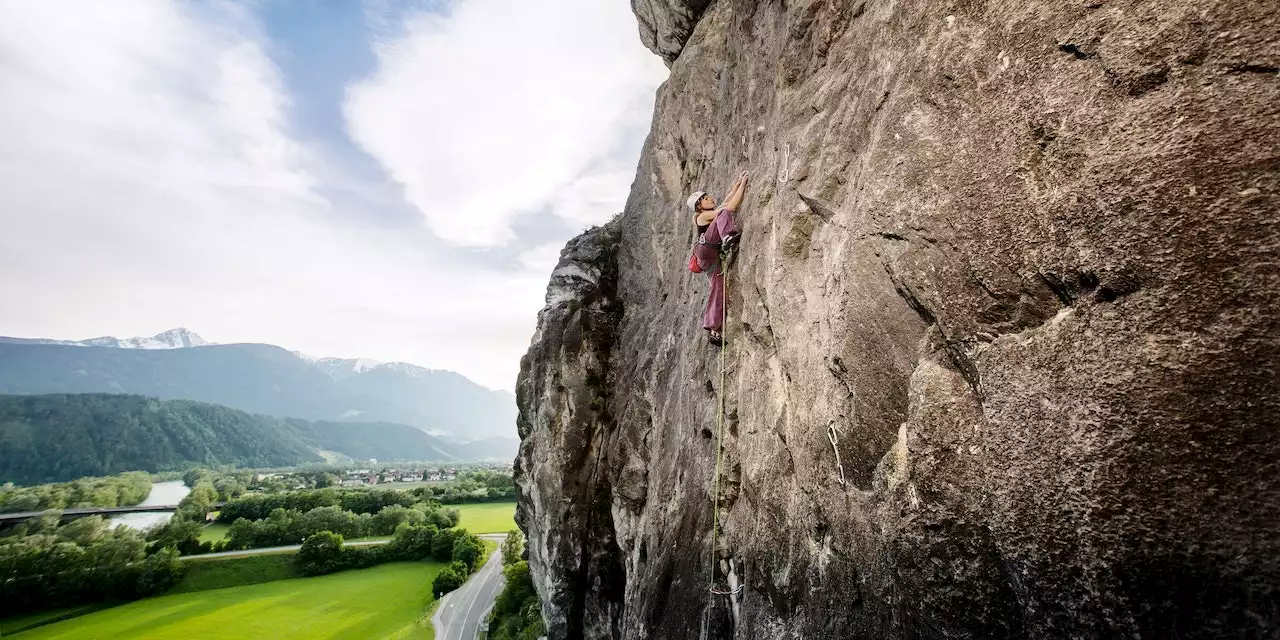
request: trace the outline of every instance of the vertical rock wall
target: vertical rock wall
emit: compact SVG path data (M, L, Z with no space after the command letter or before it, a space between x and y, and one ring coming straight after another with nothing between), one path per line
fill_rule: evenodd
M1262 638L1280 630L1280 381L1280 126L1280 4L1260 1L753 1L635 1L643 41L672 64L624 214L566 247L521 376L520 518L552 638ZM694 233L683 198L696 187L721 193L741 168L754 176L742 212L742 254L731 274L727 384L721 390L718 357L698 328L708 283L684 268ZM710 594L712 481L719 392L727 397L718 589L743 586L734 597Z

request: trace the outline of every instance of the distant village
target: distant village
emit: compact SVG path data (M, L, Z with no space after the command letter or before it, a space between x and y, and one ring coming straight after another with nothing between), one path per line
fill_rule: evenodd
M336 484L345 487L367 486L393 484L448 482L456 480L459 472L481 469L509 473L513 470L511 463L493 463L469 464L464 466L432 467L421 468L392 466L379 467L377 459L368 459L366 468L329 471ZM308 477L315 474L301 471L256 472L251 479L251 487L269 484L292 489L303 489L309 487Z

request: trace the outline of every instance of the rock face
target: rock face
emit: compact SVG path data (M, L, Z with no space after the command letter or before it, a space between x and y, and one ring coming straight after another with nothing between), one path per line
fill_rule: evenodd
M689 37L699 17L712 0L632 0L632 7L638 19L641 39L644 45L662 57L669 67L678 56Z
M1280 4L1258 1L1004 2L921 0L652 2L634 1L646 45L672 62L627 207L619 219L572 242L563 254L518 385L522 447L517 463L518 512L551 638L1263 638L1280 632L1280 141ZM722 388L719 359L698 328L707 280L684 269L694 232L683 200L695 187L721 192L742 168L753 176L741 214L743 246L729 277L728 371ZM713 563L711 527L720 391L726 398L717 554ZM680 21L696 24L686 42Z

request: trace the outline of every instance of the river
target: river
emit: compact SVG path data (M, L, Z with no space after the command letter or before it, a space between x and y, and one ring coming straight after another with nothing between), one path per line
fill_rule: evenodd
M191 491L181 480L154 483L148 497L139 504L145 506L162 505L176 505ZM109 519L110 526L115 527L123 525L141 530L154 525L167 522L172 516L172 512L160 512L156 513L134 513L115 516Z

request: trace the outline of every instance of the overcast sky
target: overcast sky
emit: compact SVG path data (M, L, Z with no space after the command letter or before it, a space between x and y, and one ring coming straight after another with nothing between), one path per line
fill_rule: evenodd
M561 245L584 228L605 221L623 206L665 66L639 42L636 23L625 0L246 0L238 2L39 0L0 3L0 335L77 339L106 335L139 337L182 325L215 342L264 342L321 356L364 357L455 370L489 387L511 390Z

